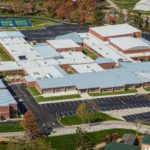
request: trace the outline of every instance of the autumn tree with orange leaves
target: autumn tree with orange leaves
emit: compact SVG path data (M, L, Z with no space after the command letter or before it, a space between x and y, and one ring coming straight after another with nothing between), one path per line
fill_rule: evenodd
M23 119L20 123L20 124L23 128L25 133L25 138L29 141L33 139L39 138L41 134L40 135L40 130L37 125L36 119L32 112L30 111L26 112L26 113L23 118Z

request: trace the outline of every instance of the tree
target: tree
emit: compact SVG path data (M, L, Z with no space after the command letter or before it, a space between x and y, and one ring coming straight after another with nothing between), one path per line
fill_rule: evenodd
M76 149L79 150L90 150L92 148L92 144L91 144L89 139L88 134L86 131L82 131L82 129L78 127L77 126L76 135Z
M141 126L141 124L142 124L140 120L136 119L135 122L135 128L136 126L135 132L136 130L136 134L137 136L140 130Z
M7 147L8 150L36 150L34 149L39 150L52 150L51 145L48 143L46 141L44 137L44 136L41 135L40 130L37 125L37 123L35 117L32 112L28 111L24 116L23 120L20 123L24 130L25 134L25 138L17 139L13 138L9 143Z
M87 107L85 103L81 103L78 107L76 111L76 115L80 117L82 119L82 123L86 122L85 121L85 119L87 119L89 113L87 109Z
M20 123L20 124L23 128L25 132L25 134L26 140L30 141L31 140L38 138L41 136L40 131L40 130L37 125L36 119L32 112L28 111L29 112L25 112L27 113L25 114L23 119Z
M93 24L96 25L104 25L105 21L105 14L100 10L95 10L92 17L93 19Z
M137 12L139 11L136 12L132 15L133 19L132 17L133 21L133 26L134 26L140 29L143 29L143 20L141 12Z
M145 31L149 31L150 27L149 18L147 17L145 21L144 31L145 29Z

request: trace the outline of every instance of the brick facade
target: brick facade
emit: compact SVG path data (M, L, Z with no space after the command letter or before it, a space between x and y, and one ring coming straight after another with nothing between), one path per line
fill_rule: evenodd
M4 120L9 119L16 116L18 112L17 111L17 104L11 104L7 106L0 106L0 120Z
M99 66L105 69L111 69L115 68L116 64L117 63L106 63L102 64L99 64Z
M105 36L105 37L96 32L90 28L89 29L89 33L90 33L96 37L103 41L108 41L110 37L111 38L124 37L128 37L126 36L132 37L141 38L142 36L142 32L137 32L129 34L119 35L109 36Z

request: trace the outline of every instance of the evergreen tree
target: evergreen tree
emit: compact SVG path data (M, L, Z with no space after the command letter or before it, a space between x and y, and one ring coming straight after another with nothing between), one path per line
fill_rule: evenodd
M92 144L91 144L89 139L88 134L86 131L82 131L82 129L78 127L76 131L76 149L79 150L91 150L92 148Z

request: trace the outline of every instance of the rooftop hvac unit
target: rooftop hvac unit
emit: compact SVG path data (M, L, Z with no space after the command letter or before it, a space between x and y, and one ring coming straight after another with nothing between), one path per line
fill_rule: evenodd
M18 59L22 60L26 60L27 59L25 55L23 55L18 57L20 58Z

